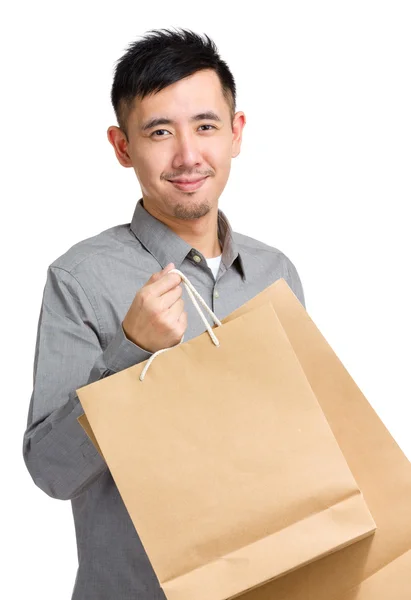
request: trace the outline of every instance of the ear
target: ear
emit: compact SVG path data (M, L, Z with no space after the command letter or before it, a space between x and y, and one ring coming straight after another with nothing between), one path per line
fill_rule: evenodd
M107 131L107 137L110 143L113 147L118 160L121 165L127 168L133 166L128 151L128 142L124 133L119 127L115 126L110 126Z
M233 121L233 126L232 155L233 158L237 156L240 152L242 139L242 135L243 129L246 123L246 118L244 112L238 111L240 112L235 113Z

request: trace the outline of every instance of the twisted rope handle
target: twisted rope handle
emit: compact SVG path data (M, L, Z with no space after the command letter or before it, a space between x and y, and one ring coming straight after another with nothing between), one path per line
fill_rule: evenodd
M172 269L167 273L175 273L180 276L185 286L186 290L203 322L214 344L218 347L220 343L203 313L196 299L197 298L218 326L222 326L221 322L210 308L205 301L186 276L182 272L177 269ZM159 350L150 357L139 377L140 381L143 381L149 367L156 356L175 347L174 345L173 347ZM184 334L183 337L177 345L182 343L184 339Z

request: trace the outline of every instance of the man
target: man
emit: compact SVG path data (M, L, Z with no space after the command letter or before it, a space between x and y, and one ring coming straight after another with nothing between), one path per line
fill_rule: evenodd
M74 390L148 359L155 351L176 345L184 335L186 341L202 333L204 328L177 274L167 274L172 267L183 271L219 318L223 318L282 276L304 306L304 297L300 279L292 262L280 250L233 231L224 213L218 209L218 201L228 179L232 158L239 154L246 115L235 111L235 83L227 64L222 61L213 42L189 31L156 30L131 45L116 67L111 96L119 127L109 127L107 134L120 164L135 171L143 196L138 200L131 222L113 227L75 245L49 265L39 320L34 365L34 384L24 442L24 460L35 483L51 497L71 500L75 522L79 564L72 600L155 600L165 597L106 465L76 419L84 412Z

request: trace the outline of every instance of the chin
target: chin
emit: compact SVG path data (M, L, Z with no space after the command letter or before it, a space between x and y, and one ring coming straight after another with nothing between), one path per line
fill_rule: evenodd
M186 203L178 202L173 208L173 213L175 217L179 219L186 220L198 219L204 216L210 212L211 208L210 203L206 200L198 200L194 199L194 202L190 202L191 198Z

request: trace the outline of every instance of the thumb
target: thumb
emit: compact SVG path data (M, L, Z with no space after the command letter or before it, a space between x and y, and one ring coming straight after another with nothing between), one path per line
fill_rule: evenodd
M171 270L175 268L174 263L169 263L165 268L160 271L153 274L152 275L149 281L151 282L155 282L160 279L164 276Z
M175 267L174 263L170 263L160 272L160 276L164 276L165 275L170 271L175 268Z

